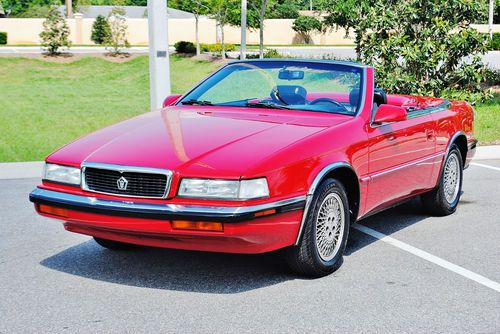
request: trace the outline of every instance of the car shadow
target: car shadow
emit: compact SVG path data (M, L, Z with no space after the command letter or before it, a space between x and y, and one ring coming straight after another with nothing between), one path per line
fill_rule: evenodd
M184 291L221 294L238 293L280 283L295 278L287 272L285 264L281 260L278 252L255 255L229 254L142 247L128 251L112 251L98 246L92 239L65 250L42 261L42 265L48 268L92 279L115 283L148 288Z
M243 292L277 284L291 280L304 278L290 273L282 259L280 252L252 255L228 254L141 247L132 251L111 251L98 246L92 239L65 250L41 261L41 265L51 269L83 277L107 282L148 288L219 294L230 294ZM428 217L419 200L415 199L365 219L360 222L388 235L417 223ZM348 256L378 240L352 228L345 255Z
M358 221L357 224L364 225L386 235L390 235L417 223L425 224L424 220L430 217L424 208L419 198L416 198L389 209L388 209L369 217ZM347 256L369 245L370 244L378 241L377 239L362 232L356 229L351 228L348 244L346 248L345 255Z

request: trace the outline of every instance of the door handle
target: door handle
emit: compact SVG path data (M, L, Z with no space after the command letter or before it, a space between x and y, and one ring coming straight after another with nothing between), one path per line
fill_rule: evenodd
M426 130L426 134L427 140L433 140L434 136L434 131L432 130Z
M395 135L391 135L386 139L389 141L393 141L397 138L396 137Z

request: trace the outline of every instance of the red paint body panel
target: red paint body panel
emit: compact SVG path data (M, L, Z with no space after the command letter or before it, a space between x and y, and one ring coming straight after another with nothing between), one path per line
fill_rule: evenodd
M343 162L351 166L359 182L360 200L357 216L359 218L410 197L431 189L436 185L445 153L452 140L463 136L469 145L466 162L471 159L475 140L473 136L473 110L467 103L459 101L448 102L442 99L388 94L386 104L408 108L408 118L402 121L377 125L371 122L376 111L373 107L374 81L373 68L366 67L364 105L357 116L291 110L206 106L173 106L179 97L174 96L165 100L167 107L158 112L148 113L95 132L63 147L47 157L48 162L78 167L84 162L94 162L132 166L152 167L173 170L173 176L170 191L166 199L152 199L134 198L133 202L225 207L263 204L306 195L320 171L332 163ZM297 237L303 210L297 210L244 222L224 224L224 232L173 231L168 220L117 217L71 210L65 226L70 231L120 241L160 247L242 253L260 253L292 245ZM176 197L180 181L184 177L234 179L266 177L270 192L270 197L246 201L202 200ZM44 182L38 188L71 194L111 200L124 199L119 197L88 192L76 187ZM307 100L326 97L345 102L350 99L347 93L321 93L309 92Z

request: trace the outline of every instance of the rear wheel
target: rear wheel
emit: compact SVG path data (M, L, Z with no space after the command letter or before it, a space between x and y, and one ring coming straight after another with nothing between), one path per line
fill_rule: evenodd
M286 259L290 268L297 273L309 276L319 277L327 275L337 270L341 265L343 261L343 255L349 231L350 219L347 194L343 185L338 180L332 179L328 179L322 182L313 198L308 215L305 222L302 238L298 246L294 246L286 250Z
M422 202L425 208L432 214L438 216L443 216L451 214L456 211L460 199L463 179L463 161L460 151L456 145L453 145L443 164L441 175L438 186L430 192L426 193L421 196Z
M108 249L115 250L129 250L137 247L137 245L126 243L105 239L94 237L95 242L101 246Z

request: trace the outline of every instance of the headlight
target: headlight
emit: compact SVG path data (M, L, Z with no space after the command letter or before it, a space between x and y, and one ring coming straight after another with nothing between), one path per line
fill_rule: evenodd
M61 183L75 185L80 185L81 176L79 168L65 166L47 163L45 164L43 180L46 180Z
M212 198L240 200L259 198L269 196L269 191L266 179L264 178L237 181L229 180L194 179L182 179L178 194L183 197L204 198Z

